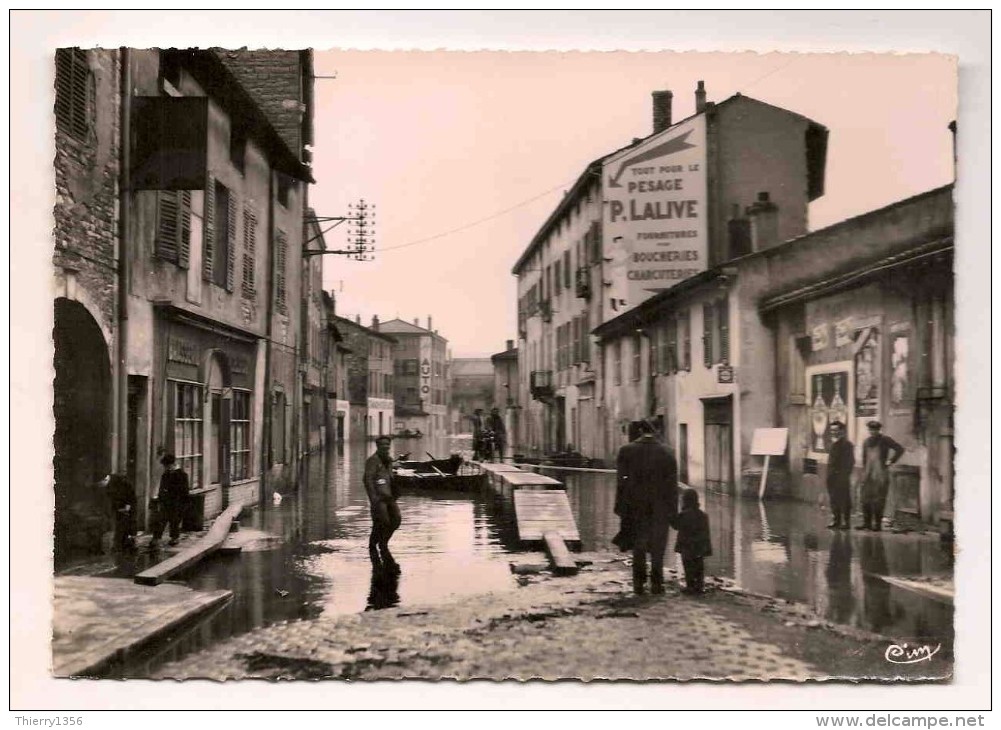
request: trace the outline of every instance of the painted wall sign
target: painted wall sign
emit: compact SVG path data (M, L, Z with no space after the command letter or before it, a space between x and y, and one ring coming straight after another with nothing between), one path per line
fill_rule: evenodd
M421 336L419 344L419 360L420 374L419 399L421 403L422 409L426 411L426 406L430 403L431 397L431 374L432 344L430 336Z
M168 352L168 360L194 366L199 366L198 357L199 347L195 344L175 337L169 339Z
M836 322L834 326L835 332L835 347L841 347L851 344L853 340L853 320L850 316Z
M806 371L810 424L809 443L809 455L825 462L830 443L830 422L839 421L845 425L850 440L854 434L854 419L849 419L849 407L854 398L853 382L851 376L852 362L848 361L825 365L808 367Z
M653 136L641 144L626 149L608 158L603 166L605 206L603 213L604 239L611 243L609 254L622 262L621 267L612 272L611 298L621 304L613 315L637 305L657 292L664 290L706 269L707 237L706 126L703 114Z
M909 336L909 331L906 325L892 325L889 337L890 379L890 407L894 409L903 409L907 407L910 399Z
M877 418L879 414L880 372L880 336L878 328L870 327L860 332L856 344L856 352L854 358L855 390L855 417L868 419Z

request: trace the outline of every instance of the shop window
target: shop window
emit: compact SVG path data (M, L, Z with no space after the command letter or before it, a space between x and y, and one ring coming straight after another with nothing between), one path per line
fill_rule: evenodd
M95 90L94 77L88 63L86 53L78 48L56 49L56 58L55 111L58 130L80 141L86 141L91 130L95 104Z
M174 402L174 451L178 465L188 474L190 487L196 490L202 486L203 442L203 387L197 384L172 381L175 395Z
M250 391L234 390L231 406L230 429L231 480L236 481L250 478L251 422L251 395Z

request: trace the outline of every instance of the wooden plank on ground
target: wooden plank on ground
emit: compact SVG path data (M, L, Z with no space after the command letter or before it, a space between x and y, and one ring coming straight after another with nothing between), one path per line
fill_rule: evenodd
M547 486L558 487L563 484L557 480L547 476L530 472L502 472L497 475L507 486L515 488L529 486Z
M544 534L545 547L554 574L559 576L577 575L578 567L560 533L549 531Z
M580 538L573 513L565 490L517 490L513 494L516 523L520 542L541 542L546 531L560 534L566 542L579 542Z
M158 585L172 576L198 562L217 550L229 536L231 523L237 518L242 510L242 503L237 502L225 510L214 522L207 534L190 547L136 575L133 582L142 585Z

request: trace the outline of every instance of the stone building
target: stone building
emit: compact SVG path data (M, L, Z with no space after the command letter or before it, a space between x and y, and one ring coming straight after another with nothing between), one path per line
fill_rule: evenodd
M518 453L523 441L521 415L522 406L519 400L519 368L518 352L513 340L507 340L505 350L491 356L493 375L493 402L501 411L504 416L508 441L513 453Z
M302 326L300 372L303 376L302 407L300 417L301 448L304 453L316 451L325 447L328 442L328 430L329 414L327 369L336 365L336 358L329 358L330 349L327 338L337 335L336 325L328 327L327 312L323 297L329 297L323 288L323 256L312 253L326 250L323 232L316 219L314 211L310 208L306 212L303 244L301 302L300 322Z
M761 280L756 312L772 333L775 394L771 425L789 429L788 459L785 463L791 495L812 501L824 498L830 421L845 422L860 465L867 421L879 420L884 431L907 450L893 469L886 515L906 524L915 521L951 528L954 492L955 325L953 185L948 185L844 221L784 244L743 262L739 276Z
M80 551L100 551L102 504L94 484L111 470L133 470L135 455L122 448L122 413L116 406L129 388L120 365L121 343L118 334L122 312L118 275L121 264L118 207L121 152L120 54L116 51L66 48L55 51L55 117L54 298L53 466L55 495L54 530L56 565Z
M237 499L249 505L292 482L296 473L302 388L299 373L301 256L307 186L312 179L301 148L291 148L218 52L139 50L129 52L128 72L135 148L123 211L127 221L129 423L130 447L136 449L134 483L145 505L160 475L159 454L172 451L189 475L196 512L209 518ZM302 65L292 95L299 95L308 79L308 65ZM308 126L309 113L296 111L300 124Z
M827 129L794 113L739 94L717 104L708 101L701 81L695 93L694 114L674 124L670 91L653 92L653 133L590 163L539 230L512 269L518 280L519 358L525 451L533 455L571 448L590 458L610 459L628 438L630 422L658 415L657 390L640 376L637 368L650 354L649 342L635 332L620 332L616 323L602 330L601 348L593 335L608 323L623 322L626 314L674 288L679 288L725 262L806 232L808 203L823 193ZM682 341L700 328L719 329L712 318L679 321ZM708 301L685 304L706 312L721 297L712 292ZM725 365L718 345L709 367ZM700 395L678 393L679 402ZM729 304L719 312L729 317Z
M448 401L449 409L449 427L451 433L469 433L471 429L470 418L477 408L487 414L497 403L494 398L494 372L491 360L487 358L454 358L449 362L448 375L451 396Z
M394 403L393 351L397 341L395 337L362 325L359 316L354 320L335 315L334 322L343 338L341 353L344 357L346 378L348 409L345 432L350 440L369 439L381 434L392 434L395 428ZM338 420L344 415L338 402Z
M349 438L348 430L350 409L348 398L348 357L352 352L344 343L344 338L336 322L336 303L333 293L323 292L323 298L327 334L326 341L326 393L328 401L327 412L327 443L342 442Z
M380 323L378 331L392 335L396 343L392 354L395 372L394 387L396 410L395 424L397 430L419 431L434 438L444 437L448 428L448 415L447 340L432 328L432 321L429 316L427 329L420 327L416 319L411 323L398 319Z

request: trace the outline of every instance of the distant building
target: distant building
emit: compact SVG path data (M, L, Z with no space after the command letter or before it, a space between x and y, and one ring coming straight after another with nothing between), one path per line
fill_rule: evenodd
M505 350L495 354L491 357L493 376L493 403L499 408L504 416L509 443L514 453L518 453L523 441L521 412L522 406L519 400L519 369L518 352L513 340L507 340Z
M738 94L718 104L707 102L701 81L695 95L695 114L674 124L669 91L653 93L653 134L590 163L522 253L512 271L518 278L518 303L520 398L524 405L524 447L530 453L547 453L572 445L586 457L610 459L629 436L629 422L655 415L651 389L637 399L616 390L623 381L638 377L635 367L648 345L640 334L597 348L592 332L665 292L682 286L729 260L772 246L807 231L807 203L823 193L827 129L802 116Z
M328 440L328 422L327 371L336 361L328 358L330 350L327 340L332 334L337 335L338 331L335 324L330 330L327 321L327 311L323 297L329 297L323 289L323 255L305 255L302 259L301 315L300 319L302 330L300 353L300 371L304 378L303 387L300 431L303 435L301 446L303 453L313 452L324 447ZM304 252L322 251L326 248L322 230L317 222L315 213L311 208L306 211L303 245Z
M360 316L353 320L335 315L334 322L343 338L343 346L341 350L346 366L347 399L349 408L344 433L352 440L368 439L383 434L392 434L395 428L395 418L393 412L393 348L396 343L396 338L360 324ZM339 410L338 417L344 416Z
M447 340L432 329L432 322L429 316L427 329L420 327L416 318L412 324L398 318L379 324L379 331L393 336L396 343L393 354L395 377L395 405L397 430L419 430L434 437L444 436L448 429Z
M482 409L487 414L496 403L494 396L494 377L493 366L489 358L453 358L449 364L449 379L451 397L449 401L450 429L452 433L471 433L470 418L477 408Z
M346 356L350 351L343 343L343 337L336 323L336 306L333 294L323 291L322 296L326 333L322 343L325 348L324 360L325 364L324 377L326 404L326 445L346 440L346 429L348 422L349 404L347 400L347 363Z

